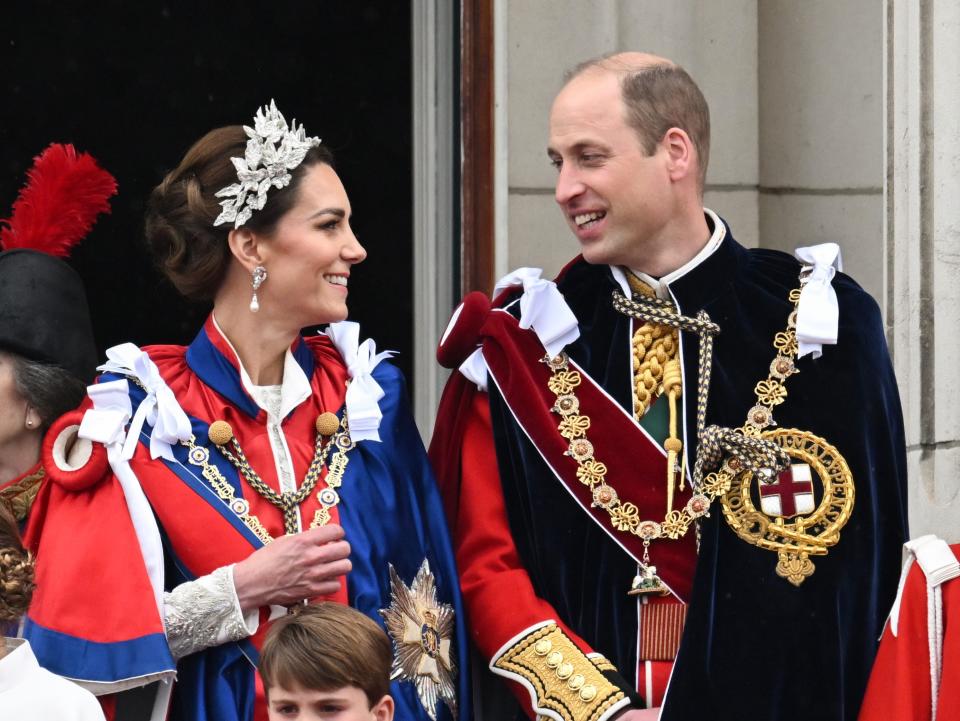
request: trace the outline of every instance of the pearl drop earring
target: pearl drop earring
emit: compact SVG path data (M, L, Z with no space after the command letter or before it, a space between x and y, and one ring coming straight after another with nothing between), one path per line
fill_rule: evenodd
M252 281L253 295L249 307L251 312L255 313L259 311L260 307L257 292L267 277L267 272L265 267L257 265L253 272Z

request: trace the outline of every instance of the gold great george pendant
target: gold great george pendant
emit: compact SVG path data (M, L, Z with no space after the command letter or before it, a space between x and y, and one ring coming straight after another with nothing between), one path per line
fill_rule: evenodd
M765 483L759 479L754 483L755 474L748 470L737 473L733 478L731 488L720 499L723 514L731 528L740 538L758 547L778 552L776 573L797 587L816 570L810 556L826 555L829 547L838 543L841 530L849 520L855 500L855 491L852 474L846 461L836 448L825 440L807 431L787 428L762 431L759 437L775 442L797 462L780 476L808 465L812 497L816 494L816 481L820 486L820 501L811 512L805 512L802 503L806 494L806 478L796 481L792 475L784 480L786 487L780 495L792 494L791 498L782 499L789 507L783 506L779 514L764 511L763 498L777 482Z

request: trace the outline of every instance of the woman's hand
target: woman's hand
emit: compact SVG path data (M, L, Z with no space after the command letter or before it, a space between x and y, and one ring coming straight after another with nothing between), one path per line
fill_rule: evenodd
M340 587L340 578L353 568L349 558L350 546L343 538L345 533L339 525L327 525L292 535L286 535L257 550L234 567L234 582L241 609L245 614L254 609L271 605L291 605L300 601L337 592Z

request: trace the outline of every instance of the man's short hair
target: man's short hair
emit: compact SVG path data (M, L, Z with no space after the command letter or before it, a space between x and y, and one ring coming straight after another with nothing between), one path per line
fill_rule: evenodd
M297 606L292 613L276 621L269 630L260 655L259 671L268 695L271 687L291 688L296 685L308 690L331 691L347 687L358 687L364 691L370 708L389 693L389 680L392 661L391 645L383 629L373 620L356 610L340 603L324 602L315 605Z
M668 130L673 127L681 128L688 134L697 152L699 171L699 185L702 194L705 183L710 147L710 124L709 109L702 92L687 72L680 66L668 63L634 66L615 59L616 52L582 62L566 74L566 82L589 70L603 70L615 73L621 78L622 96L627 113L626 121L636 131L646 154L651 155Z

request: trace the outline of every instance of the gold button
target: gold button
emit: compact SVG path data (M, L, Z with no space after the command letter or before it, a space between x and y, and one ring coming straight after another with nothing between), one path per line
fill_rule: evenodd
M561 680L565 680L570 677L573 673L573 665L569 663L562 663L556 671L557 675Z
M580 689L583 685L585 681L584 675L577 674L572 676L568 682L568 686L571 690L576 691Z
M597 695L597 690L595 686L589 684L582 687L579 692L579 697L585 702L589 702L595 699Z
M545 656L551 651L552 647L552 642L548 639L545 638L540 640L535 644L534 649L535 653L540 656Z
M209 425L208 432L208 436L211 442L218 446L223 446L230 442L233 437L232 427L226 421L218 420Z
M553 651L547 658L546 663L548 667L553 668L557 668L563 661L563 657L561 653L557 651Z
M316 420L316 429L319 434L325 437L331 436L339 429L340 422L338 418L334 413L327 411L319 415Z

